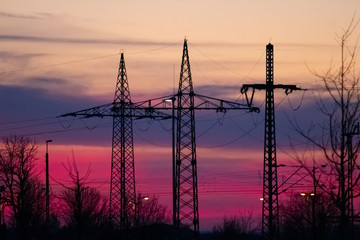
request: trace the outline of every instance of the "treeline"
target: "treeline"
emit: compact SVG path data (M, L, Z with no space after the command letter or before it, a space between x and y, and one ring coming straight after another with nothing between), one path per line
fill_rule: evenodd
M9 218L4 225L4 216L2 212L1 239L31 240L36 239L72 239L77 240L90 239L175 239L176 232L171 223L169 210L164 206L160 204L156 196L145 197L138 194L138 208L130 229L120 231L111 221L109 210L109 201L96 189L87 184L87 180L90 175L90 170L81 175L74 160L63 166L68 175L68 184L61 184L62 190L57 193L51 193L50 216L47 222L46 217L46 205L45 186L35 171L36 156L39 145L31 138L15 136L8 136L3 139L0 148L0 166L1 204L1 210L6 210ZM335 216L339 216L340 212L339 208L329 195L320 190L316 195L302 195L293 192L288 199L280 205L281 222L279 239L320 239L340 239L342 234L339 222ZM249 213L230 216L225 216L220 224L214 227L211 233L200 235L200 239L218 240L235 239L260 239L261 233L261 222ZM181 229L178 233L178 239L193 239L192 233ZM358 236L358 228L356 224L352 232L354 237Z
M68 174L69 183L65 184L59 183L63 189L57 193L51 193L50 211L49 220L46 219L46 196L45 185L40 179L35 167L37 152L39 146L34 139L14 135L3 138L0 148L0 174L1 196L0 200L1 206L1 234L0 239L16 239L20 240L41 239L74 239L78 240L87 239L118 239L126 235L125 239L140 239L155 229L162 233L169 229L170 215L166 207L160 204L156 196L150 196L145 199L138 195L137 217L132 224L133 228L127 231L120 231L110 222L109 201L97 189L87 185L87 179L90 174L90 170L81 175L74 160L63 167ZM10 217L5 224L4 220L5 216Z

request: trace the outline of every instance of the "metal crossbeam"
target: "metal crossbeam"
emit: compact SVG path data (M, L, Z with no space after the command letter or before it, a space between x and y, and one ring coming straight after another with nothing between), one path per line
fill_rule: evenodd
M162 119L167 119L171 118L171 115L161 112L157 111L152 107L147 107L139 106L133 103L123 103L120 107L118 103L113 102L113 103L106 104L86 109L61 115L59 117L76 117L80 116L84 118L99 117L101 118L106 117L113 117L120 116L119 112L121 108L127 109L132 111L124 113L124 117L136 119L142 119L146 118L157 119L161 120ZM168 107L166 108L159 108L159 110L164 109L172 109ZM152 100L147 100L150 101Z
M199 223L197 177L196 145L195 128L195 110L213 110L217 112L225 112L229 110L243 110L249 112L259 112L259 108L246 104L242 104L197 94L193 91L187 43L185 39L184 44L178 94L175 94L133 103L131 100L123 53L121 57L115 93L114 102L62 115L60 117L79 117L83 118L100 117L113 117L113 138L112 147L110 203L112 220L121 229L131 227L135 212L135 183L132 126L132 120L150 118L158 120L173 119L173 198L174 224L178 229L184 227L190 229L194 232L194 239L198 239L199 229ZM175 119L176 121L176 143L175 140ZM172 110L171 115L166 111Z
M265 118L264 155L263 189L262 221L262 235L264 239L272 240L278 238L279 228L279 210L278 197L277 174L276 143L274 95L274 89L284 89L286 94L290 94L293 90L304 90L294 85L286 85L280 84L274 85L274 64L273 45L269 43L266 47L266 84L244 84L241 89L241 93L245 94L248 105L251 106L254 97L255 89L266 91ZM253 89L250 97L246 94L251 87Z
M172 110L171 99L173 98L178 99L180 95L183 97L190 97L191 94L194 98L194 106L175 106L175 110L184 109L205 110L213 110L217 112L225 112L228 110L243 110L249 112L254 112L258 113L260 111L258 107L248 106L248 105L216 98L198 94L194 93L190 94L191 93L177 93L179 94L165 96L138 102L132 103L132 109L145 110L148 112L153 112L159 115L154 115L148 114L149 117L155 117L161 119L165 119L170 116L158 110ZM141 118L141 115L136 116Z

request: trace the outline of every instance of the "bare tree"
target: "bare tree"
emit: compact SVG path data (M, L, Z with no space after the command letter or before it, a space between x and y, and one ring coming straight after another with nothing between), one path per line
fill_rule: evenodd
M311 126L308 131L304 131L297 122L294 125L296 130L308 141L315 145L322 153L323 159L328 167L326 182L317 184L322 190L328 194L338 209L339 213L339 225L340 235L342 239L347 239L347 231L351 217L352 200L360 196L360 190L358 186L360 178L357 162L357 158L360 146L360 138L353 139L354 135L358 134L358 126L360 118L360 93L359 82L360 80L359 69L356 63L356 56L357 42L351 44L351 37L359 23L353 18L348 27L343 30L342 34L337 36L341 56L337 65L332 62L328 70L322 74L312 71L315 76L321 80L325 87L327 95L320 91L317 96L317 101L318 107L321 112L326 118L327 122ZM321 129L320 133L316 129Z
M215 226L213 229L213 233L214 239L230 240L235 239L253 239L255 235L255 226L256 222L252 215L252 211L238 215L226 216L223 217L223 222L219 225Z
M5 196L9 205L11 206L16 226L17 239L27 239L31 237L30 228L39 225L43 220L44 192L42 191L43 185L37 178L34 173L34 164L36 160L38 145L35 141L29 138L16 136L12 136L4 137L2 143L0 150L0 180L5 186Z
M108 207L107 202L101 195L97 189L87 186L87 178L89 177L90 171L88 170L85 175L81 177L75 162L74 160L72 164L69 163L65 168L67 171L71 181L69 186L62 184L64 188L61 194L61 198L63 202L63 213L68 227L76 232L77 239L95 239L97 233L96 231L109 219L108 214Z
M334 216L338 212L336 207L326 194L318 193L315 195L307 194L291 193L290 198L281 205L280 204L281 213L282 229L284 239L290 239L294 240L299 239L316 239L320 240L331 239L333 224L328 219L329 217Z
M140 194L138 194L137 201L135 208L137 205L136 213L137 211L137 225L140 226L146 226L156 224L166 224L170 223L170 213L166 206L163 205L159 203L159 200L157 196L150 196L144 197Z

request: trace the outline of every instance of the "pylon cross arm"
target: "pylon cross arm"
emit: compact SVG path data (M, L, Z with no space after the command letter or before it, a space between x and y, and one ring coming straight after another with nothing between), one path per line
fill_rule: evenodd
M136 106L132 104L126 104L122 106L116 103L107 104L87 109L82 110L61 115L58 117L80 117L84 118L99 117L101 118L106 117L121 117L119 116L127 117L131 117L135 119L151 118L156 119L168 119L173 117L168 114L158 111L152 107L148 107ZM123 111L121 110L125 110L125 114Z

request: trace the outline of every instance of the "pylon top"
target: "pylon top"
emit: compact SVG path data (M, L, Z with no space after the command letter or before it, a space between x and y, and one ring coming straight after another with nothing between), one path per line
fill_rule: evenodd
M273 49L273 46L270 42L266 47L266 49L270 49L269 50Z

